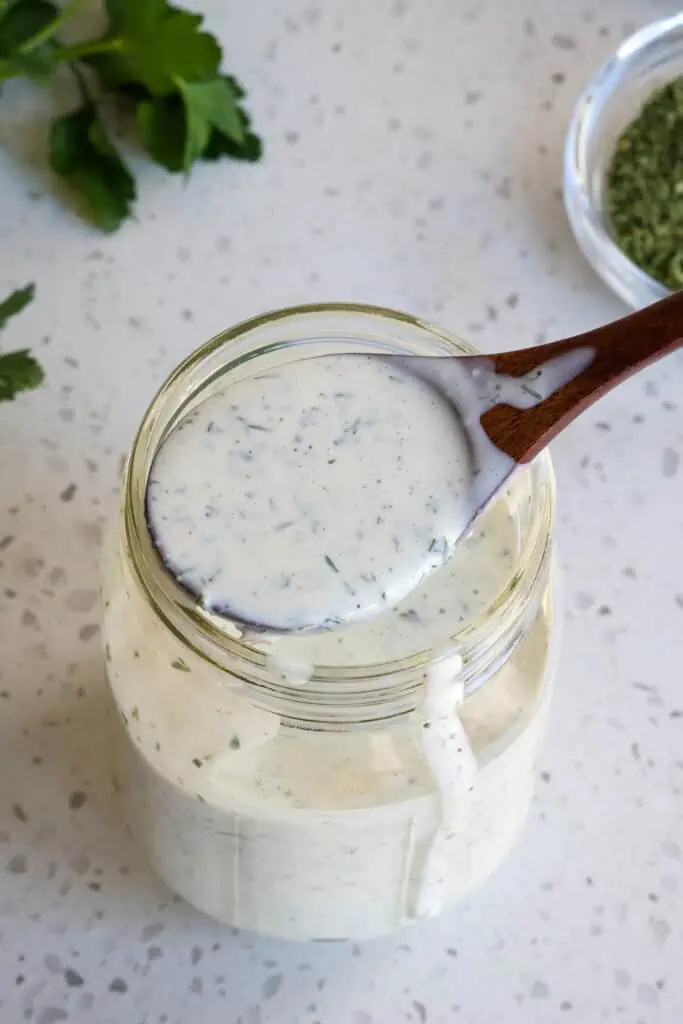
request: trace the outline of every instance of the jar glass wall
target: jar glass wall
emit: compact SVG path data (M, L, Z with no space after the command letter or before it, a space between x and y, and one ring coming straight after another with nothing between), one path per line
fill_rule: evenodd
M383 933L452 905L485 879L505 857L525 818L533 786L534 764L544 727L553 659L552 541L554 498L552 471L546 454L519 473L453 558L447 571L384 621L270 642L202 609L162 566L145 521L145 492L150 467L160 445L180 418L217 389L280 364L324 352L377 351L440 355L471 350L437 328L387 310L336 305L287 310L237 326L194 353L164 384L143 421L127 466L120 509L107 551L104 582L104 634L108 678L115 705L115 780L132 832L165 882L196 906L231 925L300 939L363 938ZM450 594L458 575L477 573L473 597L454 614ZM422 608L436 609L433 630L421 629Z

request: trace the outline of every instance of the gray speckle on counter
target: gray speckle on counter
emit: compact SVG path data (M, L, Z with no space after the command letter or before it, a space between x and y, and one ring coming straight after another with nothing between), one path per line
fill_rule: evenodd
M67 1020L69 1015L65 1009L55 1006L47 1006L38 1011L34 1019L36 1024L56 1024L58 1022Z
M273 997L279 990L282 985L284 978L282 973L271 975L264 981L262 988L262 995L263 999L267 1000Z
M572 36L565 33L557 32L551 38L551 42L554 47L560 50L567 51L576 49L577 45L576 39Z
M457 4L430 0L378 0L371 4L275 0L238 6L195 1L226 48L225 66L244 80L249 110L265 141L266 158L255 167L225 162L198 167L188 182L136 158L137 217L114 236L100 236L57 201L51 183L28 179L23 155L44 144L50 93L12 81L0 102L0 138L9 155L2 177L0 294L35 280L37 299L2 335L3 346L37 348L48 378L41 392L0 406L0 787L0 1020L9 1024L130 1024L227 1023L420 1024L418 1004L431 1024L499 1021L503 1024L679 1024L683 1019L683 833L680 826L683 632L680 542L683 496L680 352L649 368L581 417L553 446L558 475L559 545L566 605L559 670L532 814L510 860L485 888L444 919L421 923L409 934L365 944L326 943L299 947L232 931L174 901L131 843L114 802L106 754L108 731L96 598L106 522L119 487L119 463L145 406L167 373L200 342L244 318L278 306L337 299L393 306L444 325L490 352L585 330L624 313L576 251L558 199L564 131L577 93L633 25L672 13L661 0L571 4L557 0ZM69 793L89 794L82 810L70 810ZM65 983L67 968L86 980L80 987ZM547 996L531 998L535 983L547 986Z
M662 472L665 477L673 477L676 473L678 469L680 461L680 454L674 449L670 447L666 447L663 452L662 457Z
M62 969L62 965L60 959L55 954L47 953L43 959L44 967L52 974L60 973Z
M418 1021L422 1024L428 1020L428 1012L425 1004L417 1000L413 1000L413 1007L415 1011Z
M85 803L87 799L87 795L83 791L77 790L70 793L68 798L69 808L73 811L79 810Z
M16 803L12 805L12 812L15 818L21 822L24 822L28 821L28 817L23 807L20 804Z
M77 488L76 484L72 482L60 493L59 497L62 502L70 502L74 499L76 492Z
M26 874L28 868L26 856L23 854L16 854L7 862L6 869L9 873L20 875Z
M81 974L71 967L67 967L64 972L64 977L66 984L70 987L79 987L84 984L84 980Z

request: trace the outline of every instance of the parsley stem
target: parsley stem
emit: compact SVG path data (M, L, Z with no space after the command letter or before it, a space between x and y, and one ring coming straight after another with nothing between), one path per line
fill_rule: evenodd
M16 52L23 56L30 54L37 48L50 39L75 12L78 8L83 6L85 0L68 0L57 16L37 33L26 40L18 48Z
M75 44L70 46L60 46L55 49L54 56L60 62L70 62L91 56L120 51L124 48L124 40L120 38L112 38L114 39L101 40L90 43Z

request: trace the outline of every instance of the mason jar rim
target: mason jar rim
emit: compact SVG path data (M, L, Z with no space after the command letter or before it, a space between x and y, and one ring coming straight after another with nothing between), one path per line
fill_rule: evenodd
M332 340L396 350L398 329L411 336L410 345L427 344L445 354L476 352L468 343L439 327L408 314L383 307L350 303L323 303L289 307L247 319L222 332L192 352L166 379L149 405L135 437L125 470L123 486L123 519L125 540L134 573L155 613L179 641L226 674L230 682L246 688L249 698L260 706L301 723L361 722L400 717L414 710L436 652L430 648L393 661L351 666L317 665L306 687L290 686L271 675L267 654L244 637L236 625L212 615L189 594L166 568L151 537L146 520L145 503L148 474L158 447L183 414L212 384L257 355ZM510 577L483 612L449 635L448 646L462 659L461 679L466 696L485 682L507 659L535 620L550 572L555 504L554 473L546 451L524 469L529 475L530 527L520 544L517 562ZM251 339L252 348L239 352L240 343Z

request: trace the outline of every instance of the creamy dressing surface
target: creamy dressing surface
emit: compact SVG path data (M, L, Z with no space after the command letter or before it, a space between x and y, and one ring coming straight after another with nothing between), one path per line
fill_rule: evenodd
M296 362L245 379L206 399L177 425L160 449L149 476L147 518L164 561L181 583L199 598L206 609L247 622L284 630L346 623L395 606L430 572L446 561L473 515L470 445L454 410L435 388L390 362L361 355L339 355Z

